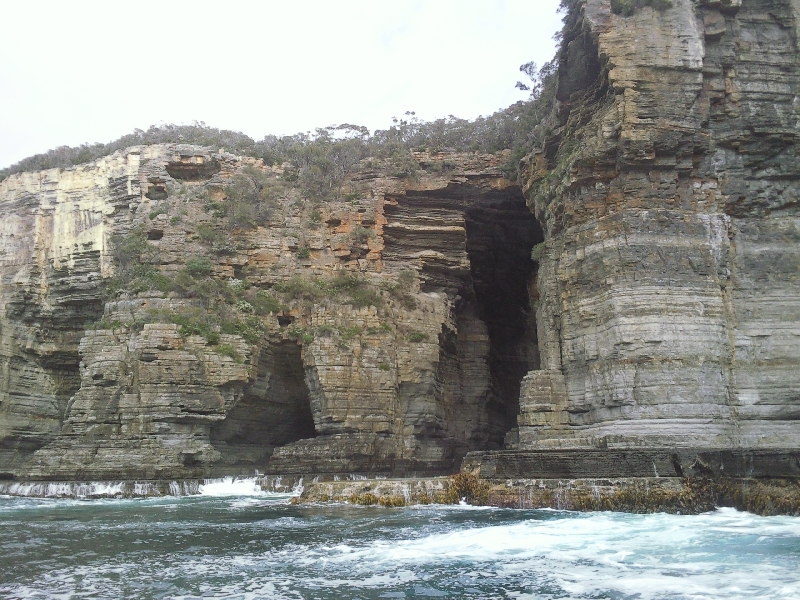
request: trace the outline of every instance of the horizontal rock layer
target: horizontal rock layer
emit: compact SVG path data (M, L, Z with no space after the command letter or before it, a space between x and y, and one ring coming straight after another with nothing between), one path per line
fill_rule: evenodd
M229 473L453 473L468 450L500 448L518 412L519 381L539 360L529 294L536 271L528 256L542 234L519 189L499 171L508 155L418 155L419 164L434 166L413 179L397 178L376 167L358 169L347 194L320 202L283 177L283 167L268 168L258 161L190 146L155 146L129 149L87 166L12 176L0 184L0 211L5 217L1 293L6 302L0 349L6 376L0 400L0 474L34 479L150 479L204 477ZM127 263L113 244L140 234L137 261L184 288L108 294L106 290ZM231 226L235 188L248 176L271 195L253 223ZM241 291L229 306L201 295L214 281ZM362 294L362 301L322 285L338 277L350 294ZM255 317L252 303L266 296L275 305ZM240 323L227 333L214 323L230 316Z
M800 173L798 155L800 132L800 56L797 43L800 12L793 1L711 2L676 0L668 7L639 6L632 14L614 14L605 0L573 2L567 16L560 59L558 123L543 152L530 158L525 184L532 207L545 226L546 246L539 266L537 319L542 368L523 380L519 429L509 435L509 448L671 447L790 448L800 447L800 303Z

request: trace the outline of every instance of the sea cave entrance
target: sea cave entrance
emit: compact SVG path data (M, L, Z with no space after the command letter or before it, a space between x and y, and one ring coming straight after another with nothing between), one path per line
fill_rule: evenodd
M489 342L488 364L491 375L491 394L486 406L489 436L486 440L487 449L502 447L504 435L516 425L516 418L519 413L519 397L521 380L529 370L538 369L540 363L537 339L535 306L533 301L537 298L536 279L538 263L531 259L532 248L544 240L542 228L527 206L522 192L516 189L514 194L507 194L498 201L477 203L466 211L466 242L477 314L488 330Z
M444 188L407 191L404 195L388 196L384 209L384 267L398 272L413 264L418 272L421 292L447 296L451 306L450 318L443 324L438 340L439 354L430 383L423 372L420 381L401 385L399 392L406 425L416 439L420 455L447 457L455 466L467 451L502 449L506 434L516 426L521 381L527 372L539 368L535 307L538 263L532 259L532 248L544 240L543 228L528 207L521 189L491 177L450 181ZM432 395L430 405L419 400Z
M305 379L300 346L292 340L281 340L263 347L259 357L257 378L242 393L236 404L225 419L212 426L210 433L211 442L222 455L219 465L226 467L264 467L275 448L299 440L315 437L315 428L310 406L309 392Z

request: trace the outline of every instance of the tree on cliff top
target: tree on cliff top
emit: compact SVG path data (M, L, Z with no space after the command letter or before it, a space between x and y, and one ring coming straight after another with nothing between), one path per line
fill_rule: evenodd
M172 143L188 144L226 150L231 153L261 158L268 164L291 163L296 170L297 179L309 194L321 197L340 191L341 185L359 161L367 156L406 156L412 150L475 152L491 153L511 149L512 155L508 168L513 175L519 159L544 139L548 116L555 103L556 65L554 60L537 71L534 63L527 63L520 68L530 77L531 85L517 83L521 89L531 92L529 98L515 103L486 117L480 116L473 120L457 118L453 115L427 122L419 120L412 111L394 122L388 129L375 131L372 136L366 127L348 124L316 129L314 133L302 133L279 137L270 134L258 142L240 132L217 129L198 121L190 125L161 124L144 131L139 129L108 143L83 144L77 147L64 146L26 158L0 171L0 180L16 173L54 168L65 168L89 162L131 146Z

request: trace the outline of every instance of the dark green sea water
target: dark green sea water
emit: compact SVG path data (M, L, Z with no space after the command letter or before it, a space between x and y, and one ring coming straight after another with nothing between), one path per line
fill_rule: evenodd
M125 500L65 500L0 497L0 598L227 598L231 599L280 598L643 598L800 598L800 517L759 517L727 509L697 516L641 515L437 507L389 509L343 505L289 505L289 496L263 494L247 496L204 495L192 497Z

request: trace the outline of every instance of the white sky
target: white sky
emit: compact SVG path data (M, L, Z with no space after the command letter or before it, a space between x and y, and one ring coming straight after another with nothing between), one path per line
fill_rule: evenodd
M161 123L187 124L197 120L218 128L239 130L258 140L268 133L287 134L345 122L383 129L409 109L426 121L451 114L464 118L486 115L527 96L514 88L520 64L533 59L540 65L554 56L553 34L560 29L559 0L406 0L250 1L105 0L101 2L21 0L3 3L0 30L0 168L56 146L109 141L134 130Z

